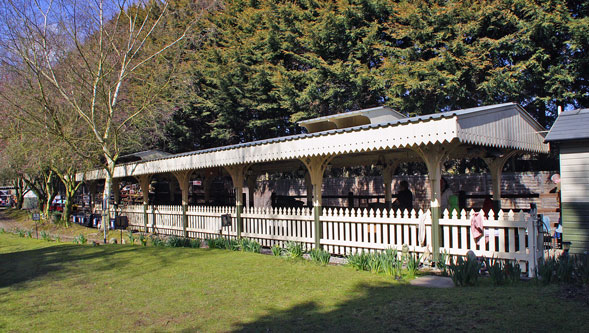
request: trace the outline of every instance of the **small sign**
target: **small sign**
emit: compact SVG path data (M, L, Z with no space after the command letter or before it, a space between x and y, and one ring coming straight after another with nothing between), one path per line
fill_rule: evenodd
M191 183L195 186L200 186L202 185L202 181L200 180L195 180Z
M35 221L39 221L40 219L40 214L38 213L33 213L32 216L32 220Z
M222 214L221 217L222 227L230 227L232 223L231 215L229 214Z

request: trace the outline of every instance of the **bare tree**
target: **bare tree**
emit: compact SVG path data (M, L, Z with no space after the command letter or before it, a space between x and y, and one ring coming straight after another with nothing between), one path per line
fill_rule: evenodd
M80 156L100 162L105 172L105 188L103 196L103 220L107 222L112 180L116 164L124 144L126 130L141 123L140 119L151 110L152 96L157 96L158 87L153 87L154 91L141 101L134 100L134 96L123 97L126 87L140 69L182 40L188 30L181 30L177 36L160 45L154 43L155 37L165 20L169 5L167 1L155 1L95 0L91 1L59 0L0 0L4 27L0 34L4 63L22 78L24 84L35 91L34 98L43 112L31 112L30 108L19 110L29 118L45 124L48 130L58 134ZM83 151L77 143L78 138L70 137L61 132L64 112L73 113L85 123L92 146ZM197 20L215 2L200 7L202 12L194 15ZM95 149L100 150L100 158L90 153ZM105 242L107 237L107 223L103 223Z

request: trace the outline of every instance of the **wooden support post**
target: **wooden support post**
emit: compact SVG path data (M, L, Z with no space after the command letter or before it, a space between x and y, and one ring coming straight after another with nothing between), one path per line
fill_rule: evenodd
M311 180L311 177L308 171L307 173L306 171L305 176L306 194L307 206L309 207L313 207L313 184Z
M184 237L188 237L188 233L187 229L188 225L188 218L187 211L188 207L189 191L190 178L192 174L192 170L186 170L184 171L178 171L173 173L177 181L182 193L182 225L183 233Z
M501 208L501 183L502 171L504 166L507 161L517 153L517 151L509 151L496 157L484 157L483 159L487 165L491 174L492 181L493 203L493 209L496 214Z
M322 213L322 193L321 191L323 175L329 163L336 156L332 155L333 156L315 156L302 159L302 161L305 165L309 174L313 188L313 198L314 220L314 238L315 248L321 248L322 229L321 224L320 217Z
M247 176L247 181L246 179L248 190L248 196L249 200L248 205L250 207L254 207L254 198L256 183L259 174L255 172L252 172L251 174Z
M89 201L90 211L92 215L94 212L94 202L97 191L97 186L96 181L90 181L89 184Z
M441 196L441 188L440 183L442 171L442 166L447 158L452 147L448 147L441 145L432 145L430 146L412 148L424 161L428 170L428 182L429 180L431 190L430 205L432 221L432 238L431 242L433 258L433 262L437 263L439 259L440 245L440 239L441 235L440 231L439 220L441 212L440 210Z
M243 209L243 185L245 177L245 174L250 166L251 165L244 164L240 165L225 166L225 168L230 175L232 179L233 185L235 190L236 210L236 220L237 238L241 238L241 233L243 229L243 222L241 216Z
M139 184L142 192L143 200L143 204L144 226L144 230L147 234L148 230L148 216L147 212L149 203L149 188L151 179L151 175L141 175L135 178L139 181Z
M385 195L385 206L387 211L391 210L392 204L392 178L396 170L400 163L400 161L396 160L387 160L384 165L382 169L382 173L384 185Z
M120 201L120 179L114 178L113 177L112 184L112 190L114 198L113 207L113 208L114 215L115 225L117 220L118 214L118 208ZM109 224L110 222L110 213L109 215Z

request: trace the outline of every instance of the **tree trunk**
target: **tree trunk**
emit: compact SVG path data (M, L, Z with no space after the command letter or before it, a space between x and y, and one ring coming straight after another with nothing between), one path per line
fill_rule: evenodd
M103 194L103 198L102 209L103 207L102 216L102 225L104 233L104 243L107 244L108 228L110 221L110 197L112 189L111 190L112 185L115 166L115 162L107 156L107 166L104 189Z
M14 181L14 185L16 192L16 209L21 210L24 202L24 198L25 194L29 191L26 188L26 184L22 177L18 176Z

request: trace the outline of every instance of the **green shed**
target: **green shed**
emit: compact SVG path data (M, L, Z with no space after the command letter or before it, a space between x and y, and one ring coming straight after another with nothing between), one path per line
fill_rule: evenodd
M563 235L563 242L571 242L570 253L589 253L589 108L562 112L559 116L546 137L545 141L551 144L551 148L557 150L560 155L561 189L561 204Z

